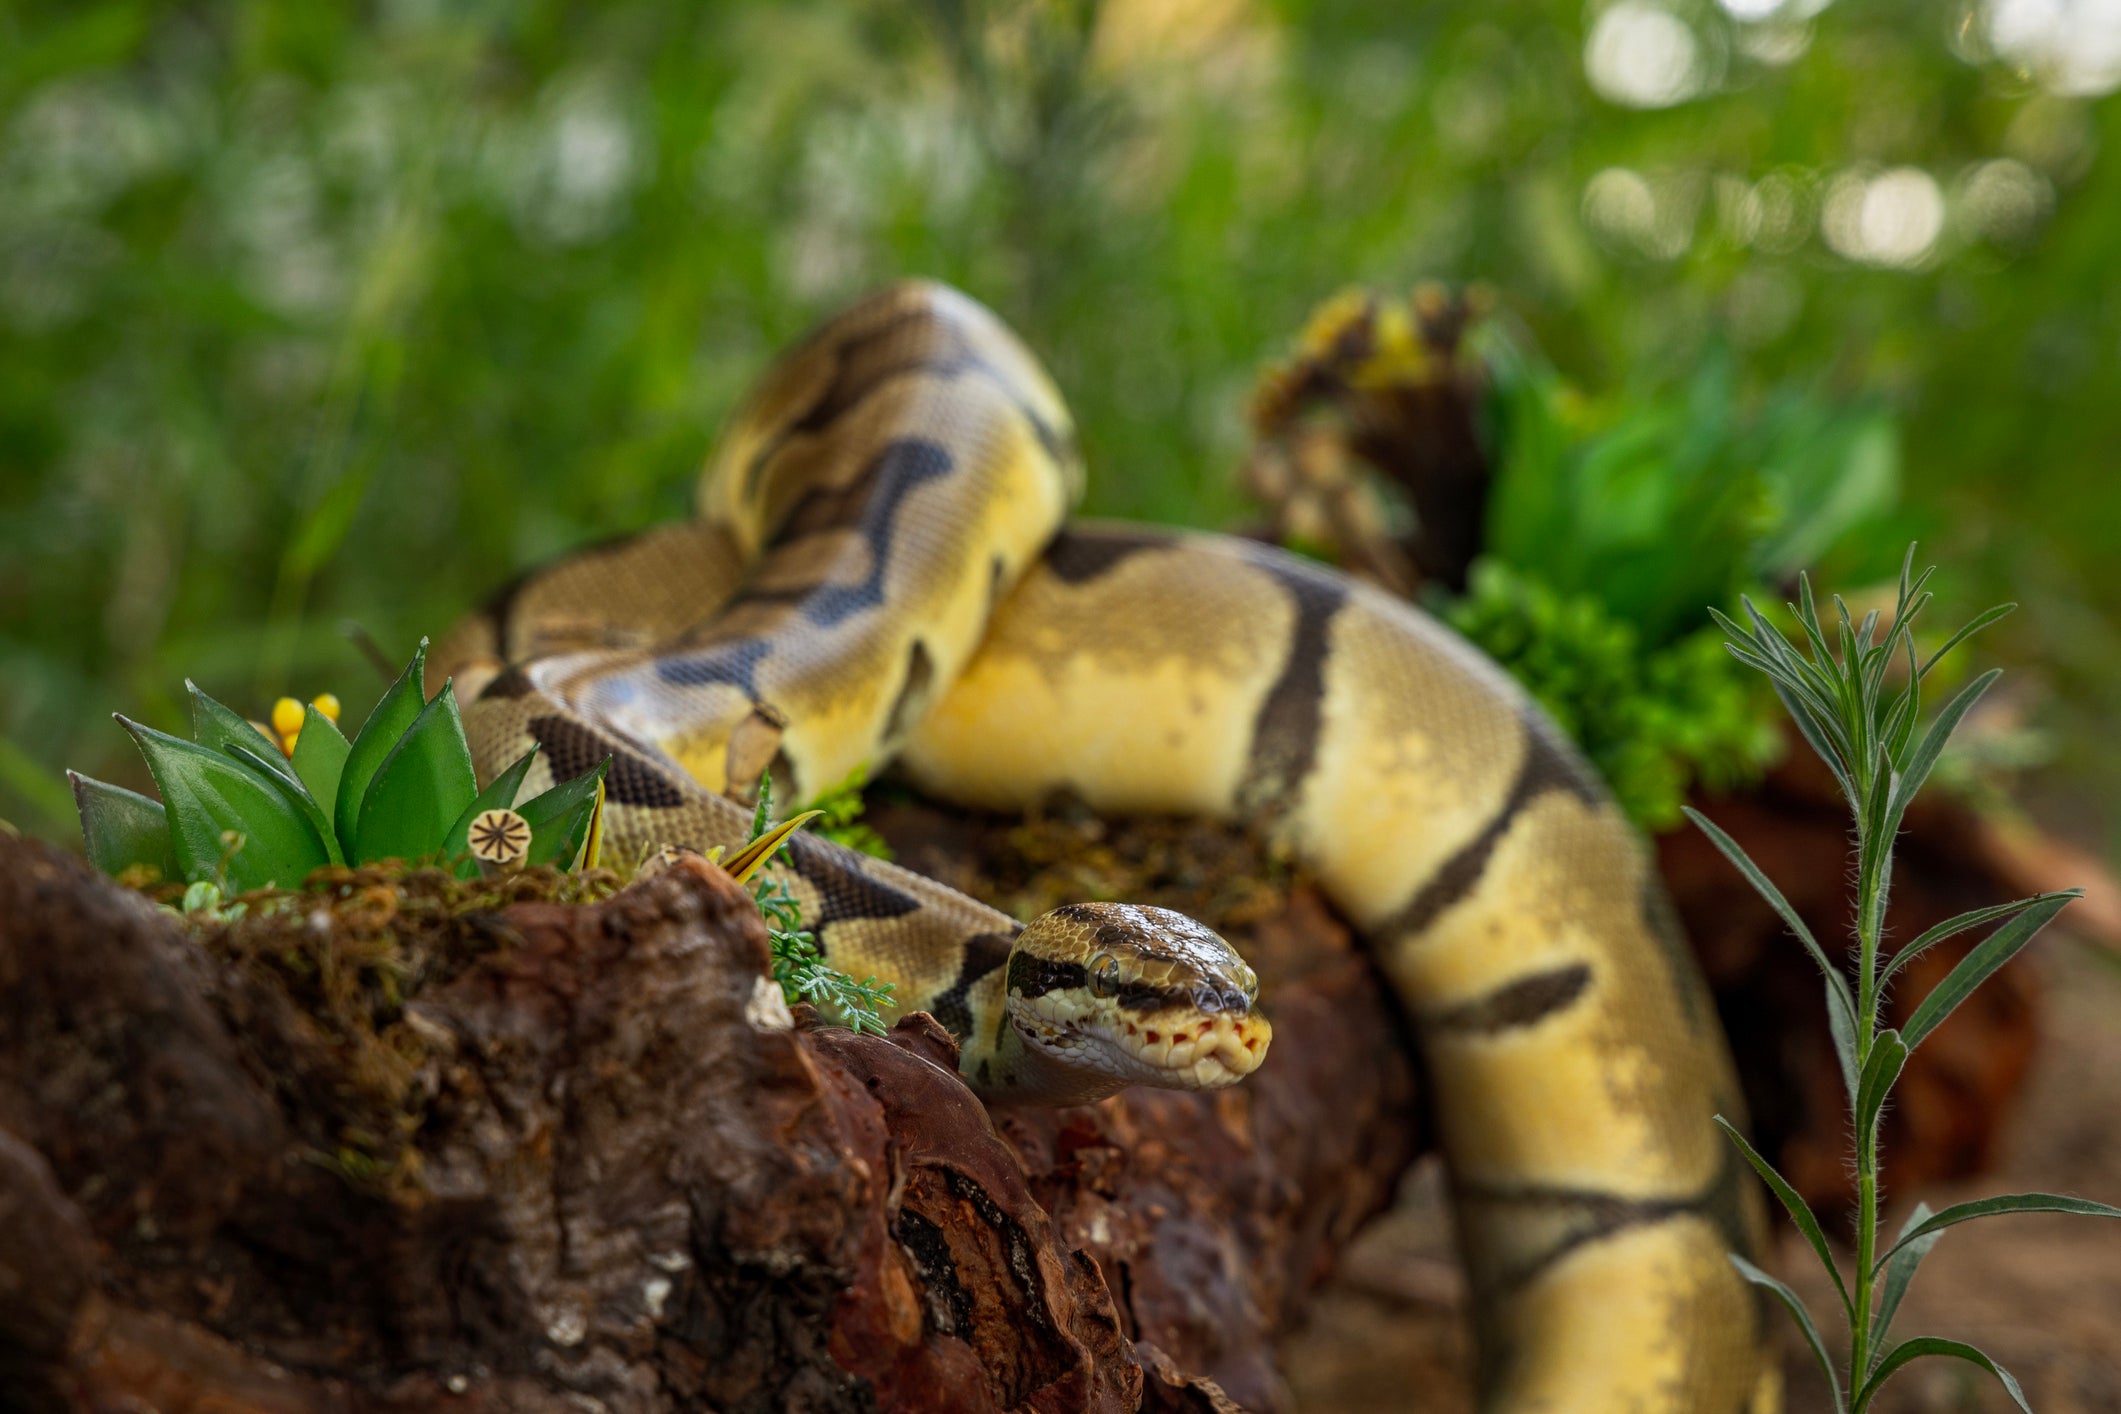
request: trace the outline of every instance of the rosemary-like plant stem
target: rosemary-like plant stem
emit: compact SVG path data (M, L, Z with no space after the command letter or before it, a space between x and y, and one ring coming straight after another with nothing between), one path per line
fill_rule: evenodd
M1837 1414L1862 1414L1887 1379L1917 1357L1955 1358L1985 1368L2029 1414L2023 1391L2007 1372L1970 1344L1923 1336L1888 1344L1892 1319L1918 1264L1945 1228L1975 1218L2010 1212L2055 1211L2121 1218L2121 1208L2049 1194L2017 1194L1964 1203L1933 1213L1919 1204L1894 1245L1881 1255L1877 1239L1881 1185L1878 1132L1885 1103L1912 1050L2080 891L2068 890L1970 911L1928 929L1881 966L1881 945L1895 838L1908 805L1932 770L1953 730L1998 674L1990 671L1968 684L1918 733L1922 683L1938 660L1974 631L2002 616L2008 606L1978 616L1924 661L1914 647L1913 622L1929 602L1928 571L1915 577L1912 545L1901 573L1897 604L1881 639L1877 612L1856 620L1836 596L1838 653L1830 645L1808 582L1800 581L1800 603L1791 605L1806 651L1798 650L1749 602L1743 603L1747 624L1716 613L1735 657L1768 675L1800 731L1840 784L1855 822L1857 846L1854 996L1844 974L1777 888L1732 838L1696 812L1686 812L1783 918L1824 973L1830 1021L1850 1100L1857 1182L1854 1288L1842 1282L1830 1244L1802 1196L1719 1115L1719 1123L1785 1207L1842 1294L1850 1334L1848 1380L1844 1391L1827 1348L1793 1289L1738 1255L1732 1259L1742 1276L1773 1294L1798 1322L1832 1391ZM1880 1027L1883 992L1892 973L1914 954L1985 923L1998 924L1911 1010L1899 1029ZM1904 661L1903 679L1888 692L1887 677Z

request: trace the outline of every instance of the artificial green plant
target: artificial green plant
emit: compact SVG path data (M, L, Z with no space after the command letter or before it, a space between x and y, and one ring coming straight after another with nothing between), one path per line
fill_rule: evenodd
M158 800L69 771L90 862L112 875L212 885L229 894L270 886L298 888L312 871L330 865L359 865L387 858L449 861L461 878L479 872L467 848L471 822L485 811L510 807L529 825L530 843L522 863L576 867L591 863L609 760L518 805L515 798L538 751L535 746L480 790L452 685L426 699L421 688L426 646L424 638L409 663L350 742L317 706L308 707L290 754L284 755L268 734L188 682L194 728L189 741L117 716L144 756L162 799Z

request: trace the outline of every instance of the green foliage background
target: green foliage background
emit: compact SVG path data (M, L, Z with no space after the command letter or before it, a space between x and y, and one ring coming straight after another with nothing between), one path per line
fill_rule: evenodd
M1524 0L1385 6L1349 0L1141 0L1103 12L1069 3L446 3L72 3L0 4L0 817L60 838L76 830L60 766L143 785L106 712L180 728L182 679L256 712L280 692L338 691L356 722L382 686L336 633L351 616L398 655L519 569L577 544L681 513L717 421L772 350L869 284L914 271L956 281L1000 309L1048 360L1082 420L1095 512L1217 526L1244 514L1232 484L1250 375L1341 284L1477 279L1570 378L1601 391L1681 388L1706 357L1730 355L1738 398L1790 384L1879 399L1901 413L1908 500L1963 603L2026 602L1986 651L2038 666L2057 799L2097 827L2120 789L2121 494L2120 104L2063 92L1985 50L1983 8L1924 0L1853 0L1755 25L1711 4L1669 0L1695 41L1703 96L1651 111L1613 104L1586 82L1586 38L1607 6ZM1914 268L1880 268L1838 255L1820 236L1822 194L1866 165L1927 171L1948 200L1937 252ZM1608 168L1640 178L1635 226L1594 221L1584 194ZM2020 206L1984 223L1972 172L2001 157L2018 165ZM1767 232L1745 196L1771 176L1793 200L1789 222Z

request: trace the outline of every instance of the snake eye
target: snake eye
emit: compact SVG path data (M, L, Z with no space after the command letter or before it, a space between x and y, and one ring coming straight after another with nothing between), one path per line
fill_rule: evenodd
M1086 970L1092 991L1096 996L1108 998L1117 994L1121 985L1121 970L1117 959L1111 953L1099 953L1091 959Z
M1255 971L1248 966L1242 966L1239 973L1241 989L1248 1003L1257 1002L1259 988L1259 980Z

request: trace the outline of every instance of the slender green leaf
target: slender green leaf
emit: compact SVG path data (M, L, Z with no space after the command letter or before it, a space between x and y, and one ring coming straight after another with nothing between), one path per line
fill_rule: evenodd
M2023 911L1995 930L1956 964L1950 973L1917 1006L1901 1031L1910 1050L1917 1046L1963 1002L1974 990L2025 946L2077 894L2073 891L2032 901Z
M1881 974L1881 982L1888 980L1904 965L1931 947L1982 924L2011 916L2035 905L2052 900L2066 901L2081 897L2082 889L2070 889L2036 896L1965 912L1928 929L1893 955Z
M1808 576L1800 576L1800 604L1792 609L1811 647L1813 672L1817 675L1821 692L1828 693L1835 689L1832 674L1834 659L1823 634Z
M1836 1003L1835 982L1829 979L1825 981L1827 996L1827 1008L1831 1037L1842 1076L1851 1115L1856 1112L1859 1086L1858 1051L1850 1009Z
M1827 981L1830 994L1853 1024L1854 1005L1845 980L1797 913L1778 889L1753 862L1738 843L1706 817L1692 807L1682 807L1683 813L1703 831L1781 917L1810 953Z
M1904 770L1908 744L1919 721L1921 709L1921 675L1918 668L1913 638L1909 636L1901 639L1908 661L1907 681L1895 703L1886 725L1885 734L1888 755L1898 769Z
M1920 671L1924 677L1950 652L1973 634L2013 612L2017 606L2014 602L1995 606L1979 615L1952 635L1947 642L1924 662Z
M335 831L350 857L359 857L354 845L360 813L376 772L423 710L422 680L427 642L423 637L406 669L384 694L354 738L342 770L337 798L333 810Z
M1882 1266L1896 1253L1915 1241L1954 1225L1984 1217L2010 1214L2050 1212L2121 1219L2121 1209L2089 1200L2053 1194L2031 1193L2024 1194L1996 1195L1951 1206L1904 1231L1892 1247L1878 1257L1874 1270Z
M1771 680L1771 686L1809 745L1834 776L1843 789L1845 797L1854 808L1858 800L1858 790L1844 763L1844 758L1833 746L1831 734L1821 720L1815 718L1794 699L1788 687L1779 680Z
M1937 716L1895 781L1885 827L1895 831L1908 805L1931 773L1947 741L1971 707L2002 674L2001 669L1991 669L1971 682L1950 700Z
M1871 1333L1873 1348L1871 1365L1874 1370L1887 1349L1886 1338L1892 1322L1919 1265L1941 1237L1941 1232L1932 1232L1898 1249L1886 1266L1881 1303ZM1933 1214L1927 1203L1918 1202L1902 1225L1902 1238Z
M284 799L306 817L324 845L330 864L344 864L343 852L336 841L330 818L309 794L300 781L278 770L268 758L276 758L284 765L285 761L275 749L268 747L263 753L245 745L231 743L224 748L228 754L254 770L267 780Z
M412 861L440 853L453 823L478 794L475 770L451 684L446 684L422 710L374 773L359 815L351 857L358 864L391 857Z
M1845 1411L1847 1407L1838 1376L1824 1344L1809 1314L1793 1289L1737 1254L1731 1253L1729 1259L1747 1281L1767 1289L1785 1306L1802 1331L1832 1391L1835 1411Z
M121 787L68 771L90 863L112 877L137 864L156 868L164 880L175 881L181 877L173 847L166 811L160 802Z
M183 877L192 882L212 880L220 870L225 851L223 834L240 835L242 843L228 859L227 873L231 891L240 892L275 883L297 888L311 871L330 862L327 850L306 816L284 796L272 778L230 756L120 718L116 719L132 734L148 764L167 810L174 854Z
M554 864L564 867L583 850L599 797L599 787L613 760L607 755L596 767L515 807L533 829L532 839L525 865Z
M1713 1118L1783 1205L1793 1221L1812 1247L1835 1286L1850 1321L1854 1320L1854 1304L1839 1272L1826 1237L1816 1218L1800 1194L1784 1180L1768 1161L1753 1148L1741 1132L1720 1114Z
M350 751L350 744L331 719L309 705L289 763L312 798L336 824L335 809L340 780Z
M534 741L531 748L495 778L465 809L451 826L439 851L446 860L465 856L455 870L459 878L475 878L479 872L477 861L469 857L468 835L472 821L480 814L493 809L512 808L523 780L539 753L540 745Z
M1962 1342L1936 1337L1918 1337L1896 1346L1877 1367L1865 1384L1855 1406L1855 1411L1863 1411L1888 1378L1903 1366L1918 1358L1937 1356L1961 1359L1978 1366L1996 1377L2017 1406L2027 1414L2033 1414L2018 1381L1977 1348Z
M1874 1038L1869 1058L1860 1078L1855 1114L1858 1133L1867 1153L1874 1151L1878 1124L1886 1100L1908 1057L1908 1049L1897 1030L1887 1029Z

